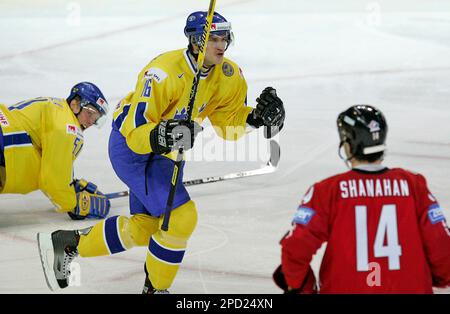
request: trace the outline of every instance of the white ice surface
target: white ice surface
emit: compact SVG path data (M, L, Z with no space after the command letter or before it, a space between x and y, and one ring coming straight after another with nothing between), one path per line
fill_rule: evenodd
M287 121L280 140L282 156L278 172L272 175L188 188L199 209L199 223L191 239L183 263L171 289L172 293L280 293L271 281L271 274L280 261L279 240L288 229L298 203L309 185L346 168L337 155L338 139L334 120L339 112L356 103L372 104L382 109L389 122L388 151L385 165L403 167L422 173L450 219L450 23L450 5L449 1L389 0L376 1L236 0L217 0L217 10L232 21L236 42L226 54L243 68L249 87L248 97L250 106L264 86L275 86L286 107ZM137 74L155 56L165 51L185 47L186 41L182 30L186 16L193 10L206 10L209 1L203 0L97 0L63 1L1 0L0 5L0 102L10 105L25 99L40 96L65 97L72 85L83 80L95 82L103 91L112 107L135 86ZM57 214L40 191L25 195L0 195L0 293L48 293L38 256L35 238L36 232L50 232L57 229L73 229L92 225L92 221L73 222L65 215ZM67 289L61 293L140 293L144 279L143 270L146 248L137 248L114 256L76 260L81 268L81 286ZM121 191L126 188L113 172L107 153L109 125L100 130L90 129L86 132L84 149L76 163L75 175L93 181L105 192ZM221 174L242 169L258 167L258 162L190 162L186 168L186 178ZM128 214L128 199L112 200L111 214ZM320 260L320 251L313 261L313 268L317 272Z

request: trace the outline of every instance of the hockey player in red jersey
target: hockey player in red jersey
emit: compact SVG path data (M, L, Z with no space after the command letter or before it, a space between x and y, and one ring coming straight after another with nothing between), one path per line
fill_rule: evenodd
M338 115L337 123L340 139L340 150L344 149L347 163L351 166L351 170L319 182L310 187L299 206L293 221L293 228L281 241L282 251L281 266L274 272L274 280L285 292L304 293L315 292L315 280L310 265L312 257L324 242L328 244L321 264L318 283L321 293L433 293L432 287L448 287L450 283L450 234L443 212L435 198L428 189L425 178L421 175L399 168L388 168L382 165L388 127L382 113L374 107L366 105L355 105Z

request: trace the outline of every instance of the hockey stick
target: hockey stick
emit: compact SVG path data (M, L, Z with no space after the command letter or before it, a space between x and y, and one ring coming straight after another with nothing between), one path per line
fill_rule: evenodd
M268 162L262 167L257 169L237 172L228 174L221 176L215 176L197 179L190 180L183 182L184 186L190 186L203 184L229 180L243 178L260 175L267 174L275 172L278 166L279 161L280 157L280 145L274 140L270 140L270 158Z
M189 121L192 119L192 114L198 87L200 80L201 72L204 62L206 50L206 45L208 41L211 29L213 19L216 0L210 0L210 3L206 18L205 24L200 41L198 45L199 49L197 60L197 72L193 80L187 107L187 115L186 120ZM179 179L179 170L182 164L184 151L183 147L180 146L175 163L171 182L171 186L165 210L163 222L161 228L163 231L167 231L174 198L176 189Z
M280 158L280 147L278 143L274 140L270 140L270 158L268 162L263 166L257 169L252 170L248 170L232 173L227 174L220 176L214 176L196 179L185 181L183 183L184 186L192 186L210 183L222 181L225 181L249 177L267 174L275 172L277 169ZM110 193L105 195L108 199L112 199L129 196L129 191L123 191L119 192Z

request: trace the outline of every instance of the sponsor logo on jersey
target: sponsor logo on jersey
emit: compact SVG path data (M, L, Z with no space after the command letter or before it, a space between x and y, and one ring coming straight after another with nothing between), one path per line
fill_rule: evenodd
M442 221L445 221L445 217L442 210L439 205L440 204L432 204L429 208L428 212L428 216L432 224L435 224Z
M67 123L67 128L66 132L69 134L73 134L73 135L77 136L78 132L78 127L76 125L68 124Z
M9 126L9 123L6 117L2 111L0 111L0 125L5 127Z
M181 73L182 74L178 75L178 78L182 79L181 78L183 77L184 73L185 72Z
M230 77L234 74L234 70L232 66L232 65L227 62L224 62L222 66L222 70L225 75L225 76Z
M293 221L298 224L306 225L308 224L315 213L316 212L312 209L304 206L299 206L296 214L294 217Z
M75 135L77 138L82 139L84 138L83 133L81 129L75 125L71 124L67 124L66 129L66 133L69 134Z
M153 79L158 83L162 82L167 76L168 76L166 72L159 68L150 68L145 72L144 77L147 79Z

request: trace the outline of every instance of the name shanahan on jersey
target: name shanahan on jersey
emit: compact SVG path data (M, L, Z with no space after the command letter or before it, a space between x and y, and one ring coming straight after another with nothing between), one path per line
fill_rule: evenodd
M192 84L195 73L195 66L190 59L186 48L162 54L154 59L140 72L134 92L129 93L119 104L114 113L113 127L119 130L126 139L128 146L135 152L139 154L147 154L152 152L149 139L149 133L161 120L174 119L182 119L187 117L187 107ZM246 106L247 84L238 66L229 59L224 58L222 64L216 65L208 73L202 73L191 118L199 123L208 117L220 136L228 140L236 140L245 134L246 119L252 108Z
M331 177L312 186L305 195L294 219L294 229L282 239L282 268L289 286L296 288L300 286L308 270L312 257L323 243L328 242L321 266L319 278L320 293L432 293L432 286L445 287L450 285L450 234L442 211L437 201L429 191L424 177L399 168L385 169L375 172L370 172L356 169Z
M15 105L7 107L0 103L0 124L3 138L4 152L6 168L6 181L0 193L18 193L25 194L39 189L49 197L59 211L63 212L72 211L76 205L76 196L74 188L71 184L73 180L73 163L82 149L84 140L82 130L76 117L64 99L42 97L21 102Z

